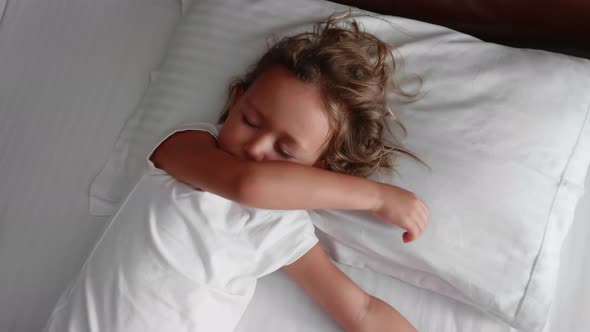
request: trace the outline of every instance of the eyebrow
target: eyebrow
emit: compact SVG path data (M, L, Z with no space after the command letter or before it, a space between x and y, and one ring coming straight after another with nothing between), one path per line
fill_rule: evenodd
M253 109L256 114L264 123L268 124L268 122L266 118L256 105L254 105L247 97L246 99L246 103ZM286 139L295 145L296 149L302 151L304 150L302 145L297 139L286 132L283 132ZM296 156L294 156L290 153L294 158Z

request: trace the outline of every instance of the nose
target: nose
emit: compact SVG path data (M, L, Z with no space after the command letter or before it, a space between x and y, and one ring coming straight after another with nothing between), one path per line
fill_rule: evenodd
M272 138L269 134L261 133L254 137L244 145L244 151L247 159L255 161L262 161L267 157L268 151L271 151L272 147Z

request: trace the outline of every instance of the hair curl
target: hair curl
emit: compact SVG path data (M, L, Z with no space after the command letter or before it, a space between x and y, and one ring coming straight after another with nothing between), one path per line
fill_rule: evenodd
M417 93L411 94L402 90L394 77L396 66L392 47L371 34L364 31L356 20L347 20L351 15L349 11L343 15L332 15L327 20L317 23L311 31L284 38L270 47L254 66L244 77L236 79L229 87L229 99L219 119L219 124L224 123L228 116L232 97L238 88L245 90L266 70L275 65L282 65L303 82L318 84L321 90L328 113L331 135L328 143L319 160L323 168L337 172L363 177L367 177L380 168L394 170L394 157L399 153L407 155L429 167L393 137L395 142L387 142L383 137L385 128L391 133L388 122L394 122L402 128L404 137L408 134L402 123L387 105L387 94L389 90L405 97L415 97Z

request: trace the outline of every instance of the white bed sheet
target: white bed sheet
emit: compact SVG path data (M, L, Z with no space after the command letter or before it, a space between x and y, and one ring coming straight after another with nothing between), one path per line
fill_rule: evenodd
M0 332L40 331L59 295L71 278L78 272L105 224L106 219L90 216L88 212L88 192L90 183L106 159L125 121L141 98L149 80L149 72L160 65L170 35L179 17L180 7L177 0L40 0L8 0L0 26Z
M89 0L65 1L8 0L0 26L0 332L40 331L63 288L78 272L108 219L88 215L88 186L105 161L124 123L143 94L151 70L157 67L164 54L166 43L181 10L177 0ZM385 299L397 308L422 331L512 331L508 327L471 307L428 291L415 288L395 279L364 270L338 265L367 291ZM590 285L590 256L584 255L590 250L590 193L581 200L574 224L564 251L557 297L546 332L590 330ZM281 271L261 279L253 301L237 331L339 331L338 327Z

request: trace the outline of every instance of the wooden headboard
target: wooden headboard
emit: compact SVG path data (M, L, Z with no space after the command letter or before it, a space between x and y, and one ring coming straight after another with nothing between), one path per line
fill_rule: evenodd
M578 0L549 1L543 0L399 0L331 0L335 2L360 8L379 13L404 17L437 24L475 36L483 40L518 47L535 48L542 49L590 58L590 1Z

